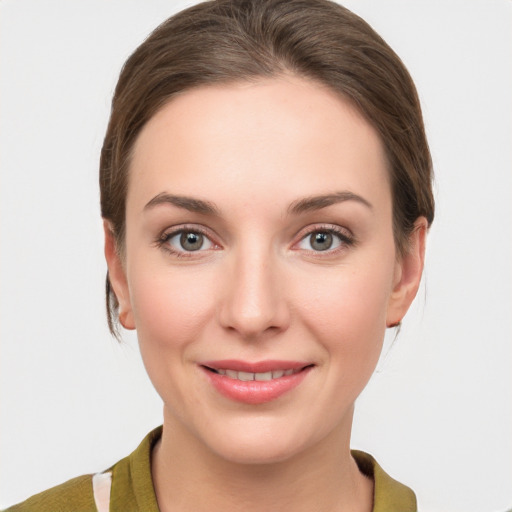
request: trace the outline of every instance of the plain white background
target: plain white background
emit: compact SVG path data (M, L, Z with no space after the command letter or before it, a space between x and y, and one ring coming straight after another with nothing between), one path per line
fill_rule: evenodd
M4 507L79 474L101 471L132 451L147 432L161 422L161 406L140 362L135 337L129 334L121 347L108 334L103 305L104 265L97 181L98 157L108 117L110 99L121 64L150 31L172 13L194 2L153 0L1 0L0 11L1 319L0 507ZM352 0L344 3L371 23L403 59L418 85L435 165L437 210L429 241L426 272L420 294L399 336L357 404L352 446L371 452L391 475L413 487L425 512L498 512L512 507L512 265L512 65L512 2L508 0Z

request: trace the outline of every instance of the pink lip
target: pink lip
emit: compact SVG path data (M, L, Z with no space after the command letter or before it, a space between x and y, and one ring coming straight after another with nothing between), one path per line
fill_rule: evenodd
M218 392L232 400L252 405L265 403L276 399L297 387L304 379L313 367L311 363L284 361L262 361L253 363L236 360L207 361L200 365L206 376ZM256 373L291 369L300 371L291 375L287 375L267 381L243 381L213 372L207 368L217 369L226 369L245 372Z
M228 369L236 371L241 371L255 373L261 373L271 371L291 369L296 370L311 365L311 362L286 361L284 360L268 360L256 362L249 362L238 360L218 360L214 361L208 361L199 363L203 366L218 370L219 369Z

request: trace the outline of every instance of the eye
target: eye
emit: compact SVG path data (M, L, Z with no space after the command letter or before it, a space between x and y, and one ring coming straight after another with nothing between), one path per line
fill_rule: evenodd
M163 242L167 244L175 252L191 252L208 250L214 247L213 242L205 235L199 231L189 230L183 230L165 235Z
M351 237L334 229L318 229L308 233L308 234L301 239L297 246L300 249L317 252L334 251L344 245L352 245L353 241Z

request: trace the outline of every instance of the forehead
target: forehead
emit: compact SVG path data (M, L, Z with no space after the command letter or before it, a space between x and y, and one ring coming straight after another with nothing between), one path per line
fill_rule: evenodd
M385 155L380 138L374 129L346 99L317 83L294 77L283 77L255 82L200 87L185 92L171 100L146 124L135 143L130 172L128 203L136 202L138 207L163 191L188 195L217 194L219 199L234 199L233 194L244 195L252 201L262 196L267 198L279 190L282 197L331 192L333 188L349 189L353 192L374 195L383 189L389 190Z

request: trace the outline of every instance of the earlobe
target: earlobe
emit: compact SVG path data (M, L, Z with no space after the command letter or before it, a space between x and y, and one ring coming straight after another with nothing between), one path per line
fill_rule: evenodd
M133 315L130 298L129 289L126 277L124 266L116 246L116 241L109 221L103 220L105 239L105 256L108 267L108 273L111 286L119 305L118 316L119 314L119 321L124 328L131 330L135 329L135 325Z
M407 251L396 264L394 287L389 301L386 323L387 327L393 327L399 325L410 306L417 293L421 280L424 264L426 238L428 227L428 223L425 217L419 217L414 224L414 228L409 238L409 243Z

